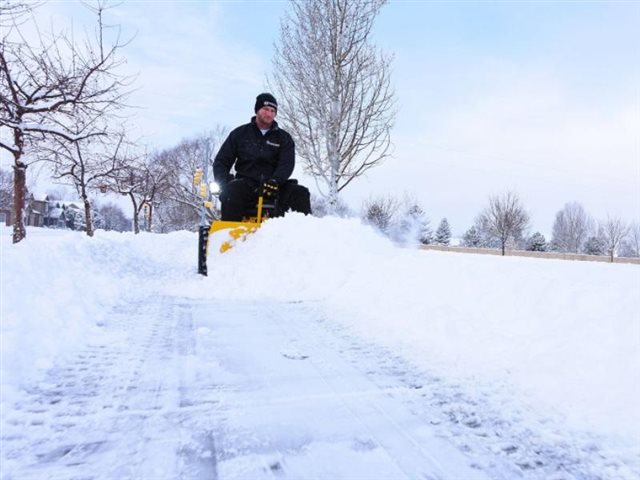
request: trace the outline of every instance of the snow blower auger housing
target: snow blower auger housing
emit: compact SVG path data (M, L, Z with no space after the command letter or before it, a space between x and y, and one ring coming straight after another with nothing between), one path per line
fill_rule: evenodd
M201 225L199 231L198 260L198 273L207 276L207 256L210 246L211 239L217 237L217 242L212 247L217 248L221 254L231 249L238 241L244 241L246 237L256 232L262 223L267 219L277 215L277 202L273 199L267 199L264 190L264 185L260 185L258 200L255 210L247 211L242 221L234 221L214 220L208 225Z

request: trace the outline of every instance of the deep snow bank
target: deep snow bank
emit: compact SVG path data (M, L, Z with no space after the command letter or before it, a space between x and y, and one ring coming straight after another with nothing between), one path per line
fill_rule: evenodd
M634 265L616 265L521 258L505 258L400 249L356 220L306 218L296 214L267 222L256 234L224 255L211 253L208 278L196 275L196 234L181 232L167 235L98 233L92 240L78 233L32 229L25 244L10 245L10 231L2 231L2 366L3 400L10 390L34 379L58 355L64 355L101 330L95 326L113 304L158 293L195 298L220 298L229 301L305 301L331 318L401 353L423 367L460 380L472 378L509 384L530 395L529 399L539 405L552 405L579 426L602 432L638 436L640 426L640 314L640 269Z
M98 231L93 239L82 233L50 229L28 228L27 239L15 245L11 244L11 229L2 226L0 233L1 262L0 321L0 384L3 402L9 401L17 389L24 388L36 381L57 357L72 354L88 342L95 335L103 335L99 325L114 305L136 298L143 298L153 292L171 276L171 269L178 267L172 247L178 249L178 257L187 244L192 242L193 234L182 232L171 234L171 242L163 242L168 236L145 234L137 235Z

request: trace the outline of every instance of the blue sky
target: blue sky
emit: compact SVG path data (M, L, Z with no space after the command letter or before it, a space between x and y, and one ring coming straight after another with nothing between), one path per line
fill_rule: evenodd
M413 196L420 201L435 225L446 216L456 234L466 231L491 195L514 189L532 213L532 228L549 235L555 213L567 202L579 200L596 219L616 214L630 221L640 221L640 28L640 2L539 1L533 2L455 2L391 1L383 10L374 27L373 42L395 57L393 76L399 109L393 134L394 157L345 190L345 199L356 209L364 198L378 195ZM137 89L131 101L140 107L131 123L150 147L169 147L182 139L219 125L234 127L250 118L255 95L264 90L286 2L259 1L191 2L126 2L107 13L107 22L120 24L124 35L136 34L126 53L129 71L138 74ZM52 19L57 28L74 21L74 30L90 20L79 1L51 2L40 8L39 17ZM305 178L298 167L296 176Z

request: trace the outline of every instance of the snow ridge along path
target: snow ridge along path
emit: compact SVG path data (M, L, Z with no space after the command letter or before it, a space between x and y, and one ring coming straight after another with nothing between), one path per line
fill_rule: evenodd
M414 368L389 352L358 339L323 315L316 305L304 303L206 301L164 296L116 308L105 320L103 327L109 331L109 343L91 343L74 358L54 366L40 385L5 418L2 435L3 479L260 479L264 478L399 479L561 479L632 478L635 473L612 457L606 457L594 442L546 443L529 432L519 433L516 427L495 416L481 401L474 401L465 390ZM603 461L588 461L593 456Z

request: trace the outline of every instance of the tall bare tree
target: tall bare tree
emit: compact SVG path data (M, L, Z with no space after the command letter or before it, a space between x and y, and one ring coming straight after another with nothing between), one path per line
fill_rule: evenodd
M522 205L518 195L513 192L507 192L501 195L490 196L489 200L489 204L481 214L480 217L476 223L482 225L486 228L489 235L498 241L503 255L505 255L506 246L510 242L516 242L522 239L523 235L529 224L529 215Z
M551 244L553 249L564 252L580 253L589 235L594 233L594 222L586 212L581 204L577 202L571 202L564 205L563 209L557 212L552 229L552 235Z
M601 222L601 227L606 246L611 262L613 262L619 247L629 232L629 227L620 217L612 217L608 215L605 221Z
M390 150L390 131L395 115L394 95L390 82L391 58L370 45L371 30L376 16L387 0L291 0L291 9L281 23L280 45L276 46L273 64L275 73L270 81L281 100L280 116L295 138L298 155L304 160L306 169L315 179L321 194L326 197L332 210L337 206L339 192L355 179L387 157Z
M14 218L13 242L17 243L26 237L23 216L25 194L26 170L32 158L31 153L36 152L43 143L55 138L72 143L97 134L94 129L78 131L73 129L74 120L83 115L94 117L98 114L107 115L121 106L127 79L117 74L119 65L124 61L118 56L124 44L117 38L104 50L102 25L100 21L95 36L87 36L82 43L75 43L72 35L62 32L41 35L38 42L28 42L21 32L22 25L15 18L15 11L0 9L0 25L11 22L11 28L3 28L0 44L0 147L10 152L14 160Z

